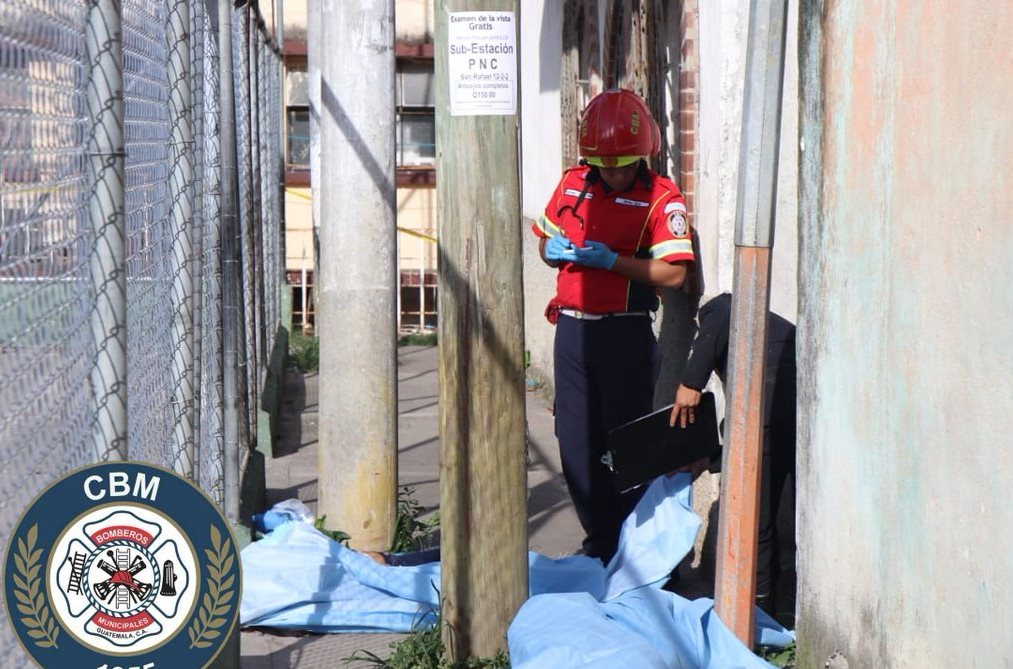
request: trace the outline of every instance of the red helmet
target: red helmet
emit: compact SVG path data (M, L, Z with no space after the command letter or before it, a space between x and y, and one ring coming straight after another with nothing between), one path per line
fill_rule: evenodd
M580 154L591 164L610 167L629 164L642 157L656 155L660 150L661 141L660 130L645 102L633 92L621 89L611 89L596 96L589 102L582 115L578 140Z

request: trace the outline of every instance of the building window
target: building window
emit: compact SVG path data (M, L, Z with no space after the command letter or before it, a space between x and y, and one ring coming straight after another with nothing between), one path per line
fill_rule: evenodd
M310 161L310 141L309 110L289 107L287 111L287 150L286 161L288 169L309 169Z
M400 306L399 333L404 333L432 331L437 327L438 287L438 278L436 270L401 270L400 275Z
M309 115L308 76L305 62L288 64L285 75L286 97L286 169L291 170L308 170L310 166L310 132Z
M397 65L395 109L397 156L397 165L407 167L432 167L435 163L435 97L433 77L433 61L429 59L400 59ZM308 79L305 63L290 64L286 72L286 161L288 170L309 170L310 154L310 118L308 94Z
M286 274L286 279L291 291L292 303L292 325L305 334L312 334L315 324L314 271L306 269L300 270L287 269Z
M313 286L292 286L292 323L293 327L298 329L305 334L310 334L314 331L315 325Z
M430 166L435 165L435 99L432 60L413 60L403 59L398 61L395 93L396 117L397 165L407 167Z
M397 143L398 147L397 162L398 166L414 166L433 165L435 161L435 117L433 111L400 110L397 119Z
M45 236L44 221L38 218L34 219L24 209L16 208L0 208L0 259L1 267L6 267L8 263L22 261L38 262L46 258L48 247ZM66 250L62 249L59 254L66 255Z

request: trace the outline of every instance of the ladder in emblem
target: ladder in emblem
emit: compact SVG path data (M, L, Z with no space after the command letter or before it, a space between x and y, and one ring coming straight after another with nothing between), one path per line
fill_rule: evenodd
M126 548L115 548L115 560L117 569L121 571L125 571L129 568L130 558L130 551ZM116 598L115 603L117 608L129 607L130 603L130 593L127 587L119 586L116 590Z
M68 585L68 592L73 593L80 594L83 576L85 559L85 554L76 551L70 560L72 568Z

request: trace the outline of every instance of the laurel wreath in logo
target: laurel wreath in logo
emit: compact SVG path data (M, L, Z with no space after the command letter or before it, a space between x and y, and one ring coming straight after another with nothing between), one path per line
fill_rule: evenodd
M206 588L197 617L193 620L188 631L191 643L190 648L206 648L212 645L212 641L221 635L219 628L226 624L229 605L235 593L235 577L229 574L235 558L231 553L231 539L223 539L217 527L211 524L210 532L213 549L204 549L208 562Z
M27 634L35 640L35 645L42 648L58 648L57 641L61 629L52 615L44 593L41 589L41 579L38 574L41 568L40 560L44 550L36 547L38 532L38 524L34 524L27 533L25 539L17 538L17 552L14 557L16 573L12 576L15 586L13 591L18 602L16 606L23 616L20 620L28 629Z

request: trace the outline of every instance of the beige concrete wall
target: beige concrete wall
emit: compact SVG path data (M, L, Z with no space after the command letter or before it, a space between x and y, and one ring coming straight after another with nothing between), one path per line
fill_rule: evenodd
M434 33L434 5L433 0L397 0L395 10L396 14L395 21L396 39L403 42L416 44L431 40Z
M311 189L302 187L287 187L285 197L286 227L286 270L299 271L304 268L314 270L311 198ZM397 193L398 208L397 215L397 227L432 238L436 238L436 188L398 188ZM421 264L431 271L436 269L436 244L430 240L402 232L399 238L400 268L404 270L418 270Z
M306 268L313 270L313 248L311 194L310 188L290 187L286 189L285 205L286 217L286 269L296 271ZM433 237L436 235L436 188L397 188L397 216L398 226ZM433 0L398 0L395 4L396 40L416 44L433 38ZM402 233L399 240L401 268L417 270L423 262L428 269L436 269L435 243L425 241L425 250L419 248L419 238ZM285 0L284 7L285 40L298 40L306 39L307 0Z
M284 40L306 41L307 12L307 1L321 1L319 0L284 0L283 11Z
M397 193L397 224L400 232L398 237L399 251L399 267L401 271L424 269L428 271L436 271L437 246L433 239L437 237L436 214L436 198L437 190L433 188L398 188ZM415 236L406 230L420 234Z
M1013 512L1006 495L1013 476L1013 383L1009 372L1013 367L1013 137L1013 5L1007 2L858 0L806 0L802 5L803 97L802 231L800 264L799 625L800 667L822 667L835 648L844 659L831 666L890 668L962 667L988 669L1013 666Z
M285 192L285 217L286 271L314 270L314 262L311 190L307 187L286 187Z
M733 290L734 239L740 142L744 96L749 4L733 0L700 1L700 97L698 147L700 164L696 202L696 225L700 239L707 295L714 295ZM797 308L797 190L798 168L798 102L797 31L798 1L790 0L788 18L777 201L771 284L771 309L794 322Z

